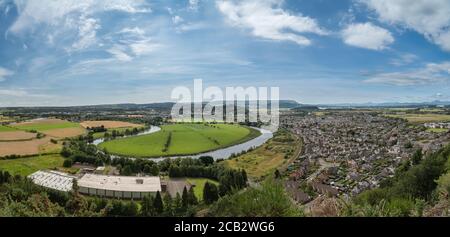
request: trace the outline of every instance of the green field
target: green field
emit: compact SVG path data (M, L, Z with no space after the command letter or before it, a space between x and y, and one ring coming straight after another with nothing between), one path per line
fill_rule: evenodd
M77 123L70 122L66 121L64 121L60 123L34 123L19 125L13 127L15 127L22 130L32 130L39 131L39 132L51 130L55 129L72 128L76 128L81 126Z
M1 125L0 126L0 132L3 132L16 131L16 129L9 127Z
M52 154L54 155L32 156L34 157L5 160L0 160L0 170L7 171L14 175L18 174L22 176L26 176L39 170L46 169L51 169L61 167L63 164L64 159L58 154Z
M219 184L217 181L205 178L187 178L187 180L190 184L195 185L194 190L195 195L199 201L203 200L203 191L205 183L208 182L214 184L218 186Z
M428 129L427 130L427 131L437 133L442 133L450 131L448 130L450 129L440 128L430 128Z
M116 131L120 133L125 132L128 128L128 130L132 130L134 128L127 127L123 127L125 128L115 128L107 129L107 132L110 133L113 131ZM104 138L106 132L98 132L93 134L93 138L96 139Z
M155 157L179 155L191 155L218 149L241 143L249 140L255 137L259 136L259 131L238 125L222 124L214 124L210 125L200 124L175 124L173 125L165 125L161 126L162 130L156 133L128 138L120 138L100 144L99 147L106 149L109 153L119 155L141 157ZM165 151L165 145L171 136L169 147Z

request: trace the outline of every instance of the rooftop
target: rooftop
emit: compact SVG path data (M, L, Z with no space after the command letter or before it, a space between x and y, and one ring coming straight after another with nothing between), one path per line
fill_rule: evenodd
M37 185L56 190L60 191L67 192L72 190L73 181L76 177L61 172L53 171L38 171L28 176L28 178L32 180L32 182L36 184Z
M161 182L159 177L140 177L118 176L113 176L90 174L85 174L82 178L78 180L78 186L82 187L99 189L106 190L118 191L137 192L154 192L161 191Z

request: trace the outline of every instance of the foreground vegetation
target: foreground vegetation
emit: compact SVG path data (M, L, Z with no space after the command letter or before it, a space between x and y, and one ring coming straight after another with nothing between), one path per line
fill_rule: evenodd
M450 202L449 198L450 190L450 145L438 151L423 158L421 156L415 155L411 162L407 161L398 168L394 177L383 182L380 188L366 191L357 196L351 203L346 203L341 215L348 216L445 216L449 215L450 207Z

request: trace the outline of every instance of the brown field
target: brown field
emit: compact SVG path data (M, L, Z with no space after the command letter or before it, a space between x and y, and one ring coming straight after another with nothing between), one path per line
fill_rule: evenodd
M36 138L36 134L23 131L11 131L9 132L1 132L0 135L0 141L10 141L25 140L29 140L35 138Z
M36 139L29 141L6 142L0 142L0 157L1 157L14 154L19 155L32 155L37 154L41 151L41 147L49 143L51 138L47 137L46 138L40 139Z
M34 119L36 120L24 121L26 122L15 123L14 126L28 125L31 124L56 124L65 122L64 120L58 119Z
M131 123L127 122L117 121L85 121L79 124L85 128L90 127L99 127L103 125L104 127L108 129L114 128L118 128L133 127L131 128L138 127L142 127L142 125L138 124Z
M48 136L49 136L57 138L63 138L74 137L85 134L86 132L86 130L80 127L78 128L69 128L55 129L42 132Z

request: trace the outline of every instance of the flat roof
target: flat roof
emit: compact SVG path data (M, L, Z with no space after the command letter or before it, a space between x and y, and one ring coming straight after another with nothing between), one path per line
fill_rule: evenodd
M120 176L112 176L92 174L85 174L82 178L78 180L78 186L81 187L98 189L103 190L119 191L134 192L154 192L161 191L161 184L160 177L155 176L149 177L142 177Z
M36 184L37 185L56 190L60 191L67 192L72 190L73 183L73 179L77 178L76 177L61 172L53 171L38 171L28 176L28 178L32 180L32 182Z

